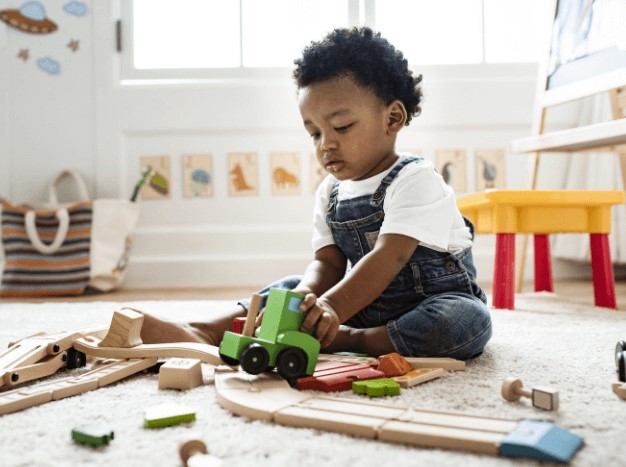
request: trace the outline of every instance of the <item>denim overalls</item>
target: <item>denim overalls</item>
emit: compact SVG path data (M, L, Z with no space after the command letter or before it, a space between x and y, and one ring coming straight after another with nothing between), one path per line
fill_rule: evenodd
M491 321L484 293L476 283L471 248L466 249L457 254L436 251L420 245L400 272L378 298L343 324L356 328L368 328L386 325L389 336L397 351L404 356L423 357L450 357L464 360L480 355L492 334ZM387 188L406 164L421 162L422 158L410 157L397 164L383 180L375 193L337 202L339 182L333 188L329 202L326 221L330 228L335 242L353 266L373 249L384 218L383 203ZM300 276L289 276L260 291L263 296L270 287L292 289L298 285ZM465 218L467 224L473 234L473 225Z

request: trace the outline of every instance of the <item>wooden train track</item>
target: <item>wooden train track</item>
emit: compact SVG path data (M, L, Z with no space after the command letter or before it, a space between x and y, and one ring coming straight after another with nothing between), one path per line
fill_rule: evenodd
M266 373L256 376L220 367L216 371L215 382L218 402L223 407L239 415L289 426L311 428L348 434L367 438L429 447L453 449L495 455L561 462L568 462L583 444L582 438L561 428L546 422L530 420L516 420L470 415L463 413L411 409L406 407L338 397L320 396L292 389L287 382L275 373Z
M0 416L52 401L61 399L100 388L149 368L157 363L157 358L143 358L145 359L117 360L105 363L85 373L47 382L40 384L16 389L0 393Z
M168 357L191 358L199 359L202 362L214 365L224 364L219 355L219 348L215 346L207 344L182 342L178 343L148 344L141 344L130 348L112 347L98 347L100 339L89 336L85 336L74 341L74 348L79 351L91 356L103 358L142 358L155 357L164 358Z

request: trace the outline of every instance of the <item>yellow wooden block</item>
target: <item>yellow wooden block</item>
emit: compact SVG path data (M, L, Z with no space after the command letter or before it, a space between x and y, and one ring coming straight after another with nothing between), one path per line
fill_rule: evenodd
M610 233L611 206L624 203L625 195L623 191L615 190L590 191L582 190L557 190L553 191L535 190L487 190L487 191L463 197L457 199L457 204L461 212L475 224L477 233L531 233L542 234L575 232L584 233Z

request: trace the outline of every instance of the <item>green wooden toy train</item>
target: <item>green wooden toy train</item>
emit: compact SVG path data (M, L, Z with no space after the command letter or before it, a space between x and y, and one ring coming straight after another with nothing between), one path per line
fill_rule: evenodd
M231 332L225 333L220 346L220 356L227 364L234 365L239 364L245 372L252 374L258 374L265 371L271 371L275 368L284 379L291 380L306 375L313 375L320 349L320 342L312 336L312 332L306 333L299 330L305 315L298 309L305 295L286 290L278 289L270 289L261 325L252 336L248 336ZM256 313L252 308L249 312Z

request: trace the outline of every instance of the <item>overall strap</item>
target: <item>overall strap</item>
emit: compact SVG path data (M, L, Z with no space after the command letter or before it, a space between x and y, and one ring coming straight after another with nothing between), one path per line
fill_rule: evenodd
M340 182L338 180L334 185L330 195L328 204L327 209L327 213L329 214L334 212L336 207L339 189Z
M370 201L370 205L377 207L381 205L384 200L386 194L386 190L396 177L398 174L407 164L418 161L422 161L423 157L411 156L405 159L396 165L391 171L381 182L379 186L372 196Z

